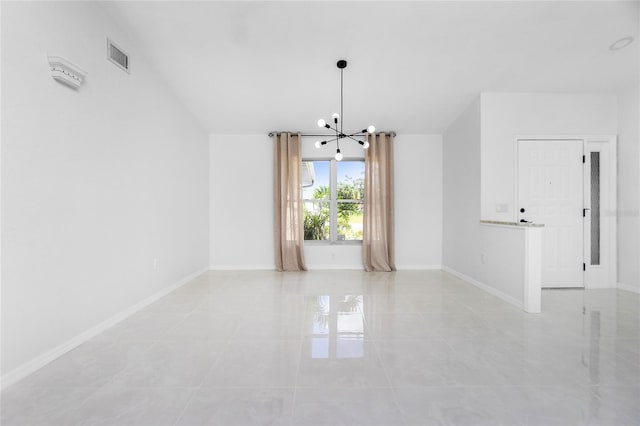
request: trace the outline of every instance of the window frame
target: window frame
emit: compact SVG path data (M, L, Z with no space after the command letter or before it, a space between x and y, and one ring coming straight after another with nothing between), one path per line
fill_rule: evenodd
M314 199L302 198L303 203L310 202L328 202L329 206L329 218L330 224L329 228L330 232L329 239L325 240L310 240L304 239L304 244L315 245L362 245L362 239L358 240L338 240L338 204L343 203L352 203L361 204L364 211L364 194L362 200L352 199L337 199L338 194L337 187L337 173L338 163L343 162L360 162L364 164L365 160L362 158L344 158L341 162L332 157L315 157L313 158L302 158L301 163L302 168L302 162L329 162L329 199Z

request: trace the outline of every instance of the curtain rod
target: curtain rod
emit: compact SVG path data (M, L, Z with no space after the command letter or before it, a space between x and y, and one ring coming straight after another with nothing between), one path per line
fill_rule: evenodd
M304 133L299 134L303 137L332 137L335 135L327 134L318 134ZM375 132L377 133L381 133L390 134L394 137L398 136L397 135L395 131L391 131L389 132ZM283 132L277 132L273 131L268 133L269 138L274 136L274 135L282 133Z

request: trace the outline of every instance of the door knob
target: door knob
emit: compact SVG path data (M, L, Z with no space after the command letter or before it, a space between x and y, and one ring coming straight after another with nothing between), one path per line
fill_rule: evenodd
M525 212L525 209L524 208L520 208L520 212L523 213Z

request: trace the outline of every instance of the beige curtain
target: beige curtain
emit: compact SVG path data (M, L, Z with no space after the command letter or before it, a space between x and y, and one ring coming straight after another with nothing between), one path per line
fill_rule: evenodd
M370 147L366 150L365 163L365 193L363 227L363 255L364 267L366 271L395 271L394 249L393 174L393 136L380 133L369 136Z
M294 135L290 133L282 133L274 135L274 200L275 262L277 271L297 271L306 270L303 249L303 213L301 156L300 151L300 134Z

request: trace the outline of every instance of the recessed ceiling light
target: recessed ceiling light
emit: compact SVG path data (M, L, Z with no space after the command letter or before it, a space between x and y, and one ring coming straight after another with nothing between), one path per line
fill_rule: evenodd
M635 39L631 36L627 36L627 37L622 38L614 42L609 48L612 51L614 51L622 49L630 45L634 40Z

